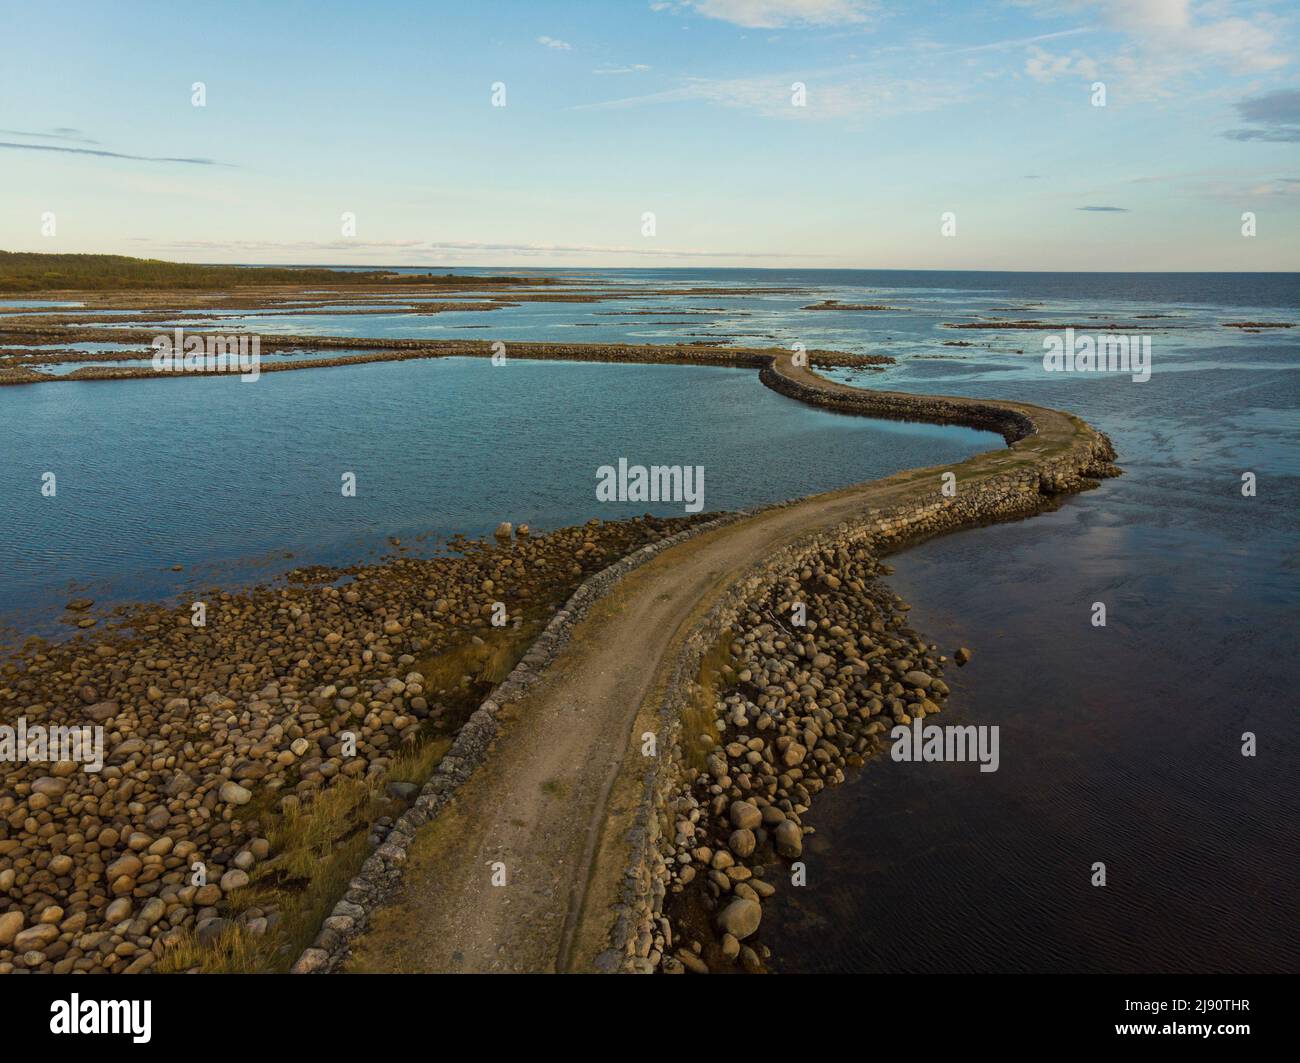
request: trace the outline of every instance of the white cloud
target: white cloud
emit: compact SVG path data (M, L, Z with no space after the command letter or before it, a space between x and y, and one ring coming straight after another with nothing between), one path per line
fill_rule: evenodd
M1087 80L1096 79L1099 67L1094 60L1076 51L1068 55L1055 55L1035 46L1028 48L1029 55L1025 63L1025 73L1038 82L1049 82L1066 75L1072 75Z
M569 51L572 47L570 43L544 35L537 38L537 42L550 49L564 51Z
M1116 58L1116 68L1130 76L1136 89L1144 96L1167 96L1172 90L1171 80L1200 72L1206 64L1226 66L1233 73L1260 73L1288 65L1291 57L1279 49L1285 25L1276 15L1259 9L1241 10L1233 0L1207 0L1195 4L1190 0L1039 0L1020 0L1021 4L1049 16L1092 14L1104 26L1128 39L1124 49Z
M821 254L809 254L659 247L642 244L629 246L437 240L368 240L345 239L328 241L217 240L196 239L166 242L156 242L144 237L137 237L132 240L163 251L285 253L348 251L364 254L378 253L426 260L431 254L452 257L485 253L515 255L526 257L602 254L657 257L758 259L821 258Z
M1255 12L1249 17L1231 16L1232 6L1224 4L1202 4L1194 8L1189 0L1106 0L1101 5L1103 16L1109 24L1133 36L1148 47L1190 53L1226 63L1238 71L1255 72L1274 69L1287 63L1288 57L1276 51L1278 23L1268 12Z
M925 111L962 100L961 94L944 83L869 74L860 66L824 69L814 76L792 73L726 79L686 78L678 87L664 91L576 106L574 110L605 110L688 102L702 102L756 113L766 117L799 120L821 120L888 116ZM794 106L792 86L798 81L806 85L806 106Z
M593 75L615 75L637 73L648 71L652 68L646 64L631 64L631 65L619 67L608 66L591 70Z
M872 0L659 0L650 4L653 11L692 12L747 28L768 29L803 26L825 26L859 24L868 21L878 5Z
M1217 169L1160 174L1131 179L1129 185L1156 184L1168 186L1171 194L1186 194L1217 200L1224 200L1239 204L1252 197L1293 198L1300 196L1300 178L1285 176L1263 176L1246 172L1240 168L1232 169Z

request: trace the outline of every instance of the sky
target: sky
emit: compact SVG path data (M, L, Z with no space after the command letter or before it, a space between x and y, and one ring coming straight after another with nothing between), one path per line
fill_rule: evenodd
M1293 3L1171 0L909 0L481 0L477 2L149 3L0 1L0 250L118 253L183 261L407 265L1273 271L1300 269L1300 12Z

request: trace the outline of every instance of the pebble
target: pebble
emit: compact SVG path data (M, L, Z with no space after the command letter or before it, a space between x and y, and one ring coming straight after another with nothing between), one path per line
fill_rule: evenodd
M706 962L687 949L680 949L675 953L676 958L686 971L697 974L709 974L710 970Z
M742 828L732 832L728 841L729 850L736 856L742 858L748 857L754 852L756 844L753 830Z
M776 826L773 832L774 847L779 855L791 859L799 857L802 852L802 832L798 825L789 820L785 820Z

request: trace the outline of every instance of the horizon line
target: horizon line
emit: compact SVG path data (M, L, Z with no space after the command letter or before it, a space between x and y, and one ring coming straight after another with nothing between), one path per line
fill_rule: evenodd
M647 263L631 265L570 264L558 265L531 265L495 263L422 264L350 263L329 262L219 261L215 260L189 261L111 251L11 251L0 247L0 254L26 254L50 256L107 256L196 267L236 267L240 268L321 269L340 271L402 271L453 272L458 269L487 270L515 273L594 270L603 271L694 271L698 272L757 271L791 273L880 272L920 273L981 273L1086 275L1222 275L1267 276L1300 275L1300 268L1263 270L1186 268L1180 269L1117 270L1095 269L1062 269L1035 267L907 266L850 266L664 265Z
M524 271L587 270L633 270L731 271L735 270L785 272L927 272L1096 274L1114 275L1201 274L1279 275L1300 274L1300 268L1285 270L1178 269L1156 270L1071 270L1039 268L934 267L928 266L906 267L850 266L822 267L739 266L621 266L597 265L533 266L522 267L499 264L413 265L353 264L296 262L176 262L180 265L213 266L233 266L253 268L360 270L428 270L483 269Z

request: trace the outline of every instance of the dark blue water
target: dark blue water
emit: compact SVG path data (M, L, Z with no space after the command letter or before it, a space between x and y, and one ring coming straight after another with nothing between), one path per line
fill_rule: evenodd
M620 284L631 289L730 286L798 287L820 291L841 288L856 292L887 291L910 292L943 291L972 294L1007 295L1046 301L1097 300L1116 306L1149 300L1167 305L1186 304L1295 308L1300 297L1300 273L1239 273L1019 272L1013 271L694 268L569 268L523 269L511 267L437 268L431 272L470 276L512 275L560 278L569 282L592 281L592 291ZM423 267L383 267L393 272L414 274L431 271ZM380 267L363 266L343 269L366 270Z
M1300 571L1296 553L1300 492L1300 349L1294 330L1253 334L1223 328L1224 320L1299 321L1295 280L1224 279L1217 298L1202 279L1181 277L1100 279L1063 299L1055 279L1012 286L1017 298L1046 305L989 317L1132 322L1138 313L1172 313L1152 339L1152 379L1044 372L1041 333L949 331L899 316L888 327L895 350L918 346L885 376L890 387L917 392L1011 397L1072 410L1112 435L1125 475L1045 516L932 541L897 557L893 585L913 604L912 623L948 650L967 644L977 653L968 669L948 671L955 692L943 721L1000 726L1001 768L983 775L968 765L872 763L844 788L822 795L810 820L819 829L806 848L809 886L781 890L763 930L783 969L829 971L1294 971L1300 964L1295 870L1300 864L1300 722L1296 702ZM1095 601L1108 605L1106 629L1089 623ZM1107 864L1108 886L1090 885L1092 864ZM977 348L934 348L934 338L970 340ZM1257 496L1242 496L1242 473L1257 475ZM1256 735L1258 756L1241 756L1244 732ZM1172 297L1162 308L1153 294L1164 288Z
M763 933L784 971L887 971L1295 971L1300 962L1296 925L1300 855L1300 730L1296 715L1296 574L1280 572L1272 545L1240 534L1238 542L1169 520L1147 521L1113 482L1049 515L934 540L895 558L891 585L913 604L911 622L948 652L963 643L975 651L970 665L946 673L954 692L938 722L999 726L1000 768L983 775L971 764L904 764L877 757L844 786L819 795L810 820L818 831L805 846L808 886L781 888L765 915ZM1107 627L1090 625L1091 604L1108 603ZM1258 756L1242 757L1242 733L1257 735ZM1106 864L1107 886L1090 885L1093 862Z

